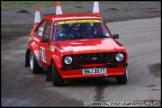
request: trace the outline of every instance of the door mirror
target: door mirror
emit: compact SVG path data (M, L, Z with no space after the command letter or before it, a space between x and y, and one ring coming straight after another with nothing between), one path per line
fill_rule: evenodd
M114 34L113 37L114 39L118 39L119 38L119 34Z
M49 42L49 38L46 38L46 37L42 39L42 42Z

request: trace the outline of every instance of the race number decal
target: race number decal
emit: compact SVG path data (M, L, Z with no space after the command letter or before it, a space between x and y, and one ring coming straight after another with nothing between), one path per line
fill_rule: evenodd
M46 62L45 49L42 47L40 47L40 49L42 61L46 63Z

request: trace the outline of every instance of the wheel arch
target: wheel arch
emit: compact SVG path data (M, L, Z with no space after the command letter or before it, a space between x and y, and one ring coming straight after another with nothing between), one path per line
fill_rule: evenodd
M55 64L56 68L59 72L62 76L62 74L60 71L60 69L61 63L60 65L61 58L60 60L59 56L55 55L53 55L51 61L51 67L53 62Z

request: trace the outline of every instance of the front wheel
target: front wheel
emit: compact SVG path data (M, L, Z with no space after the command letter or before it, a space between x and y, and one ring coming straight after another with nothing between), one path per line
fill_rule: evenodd
M30 50L30 67L31 71L35 74L35 73L39 73L43 72L43 68L40 67L35 58L32 52Z
M52 68L51 67L52 66L48 67L46 74L46 81L49 82L47 81L52 81Z
M59 73L54 63L52 63L52 78L53 86L62 86L64 82L64 80Z
M117 76L116 79L118 84L126 84L128 80L128 72L126 68L126 71L124 75L122 76Z

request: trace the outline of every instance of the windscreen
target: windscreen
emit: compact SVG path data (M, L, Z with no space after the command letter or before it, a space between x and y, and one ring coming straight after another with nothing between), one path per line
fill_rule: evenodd
M90 39L97 38L109 38L110 36L110 34L106 26L103 22L102 20L68 20L64 21L60 21L56 22L54 26L55 26L55 30L54 35L53 33L55 39L53 40L63 40L80 39L85 39L92 38Z

